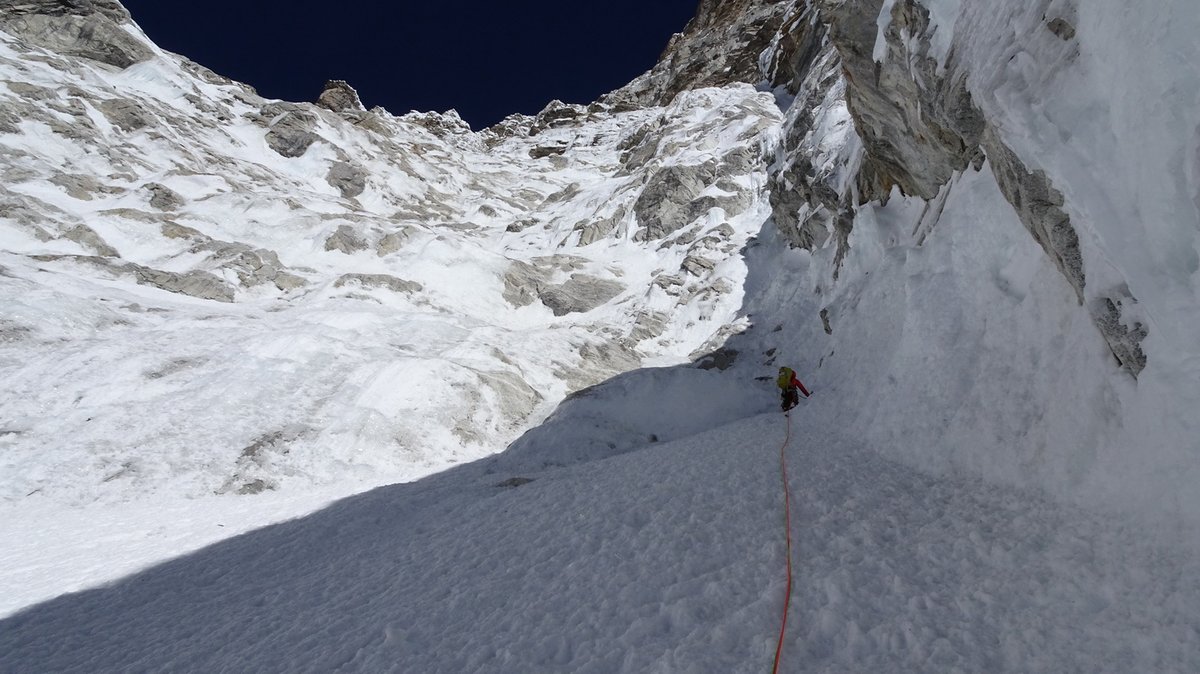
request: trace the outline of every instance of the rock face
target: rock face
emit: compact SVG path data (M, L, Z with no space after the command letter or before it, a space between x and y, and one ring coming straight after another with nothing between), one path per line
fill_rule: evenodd
M555 316L561 316L571 313L584 313L596 308L623 292L625 288L620 283L584 274L573 274L569 280L560 284L539 287L538 295L542 302L553 311Z
M554 100L535 116L529 130L529 135L537 135L546 130L568 126L586 116L588 110L583 106L563 103L562 101Z
M693 49L707 43L717 55L711 63L722 63L722 55L769 43L754 71L730 69L729 78L778 84L795 96L771 176L771 201L775 222L794 246L812 249L834 244L839 267L847 254L858 207L869 202L887 203L894 191L934 203L954 177L989 160L999 188L1025 226L1072 287L1081 303L1090 302L1097 326L1125 369L1136 376L1146 355L1133 355L1146 327L1113 330L1106 301L1092 302L1078 231L1064 208L1062 191L1044 171L1028 168L977 104L968 83L971 75L953 53L935 53L930 10L919 0L821 0L811 3L702 3L695 25L673 40L658 67L613 96L613 101L659 101L684 88L720 79ZM814 117L832 99L842 99L862 149L836 158L820 156L833 144L807 146L818 126L827 134L829 121ZM1069 59L1076 33L1068 18L1047 16L1045 28L1060 40L1063 57ZM714 21L723 26L743 26L737 37L721 36L720 30L699 34L697 29ZM662 217L643 210L654 231L662 230ZM661 209L676 210L670 200L662 200ZM852 174L833 167L853 166Z
M775 40L784 26L807 3L796 0L777 2L769 0L702 0L695 16L680 34L673 37L654 68L628 85L602 98L605 104L621 109L667 104L682 91L739 82L755 84L764 79L759 67L759 57Z
M110 123L127 132L132 132L152 126L153 122L135 102L125 99L106 99L100 103L99 108Z
M327 182L338 190L344 198L352 198L361 195L366 187L367 173L362 169L346 162L335 162L331 166L326 177Z
M317 101L317 105L334 112L358 111L365 112L365 108L362 103L356 90L343 80L329 80Z
M1078 233L1065 209L1062 191L1044 171L1028 168L973 99L967 71L953 53L935 53L930 9L921 0L818 0L814 2L705 2L683 33L675 36L654 69L603 100L617 109L665 103L684 90L732 82L769 83L795 96L772 171L770 196L775 222L793 245L811 250L834 244L839 267L847 254L858 207L869 202L887 203L894 190L934 203L955 175L990 161L999 188L1025 226L1072 287L1081 303L1089 302L1096 325L1123 367L1136 377L1147 358L1138 345L1148 330L1142 322L1131 326L1112 317L1137 299L1129 296L1119 303L1103 296L1092 302ZM654 176L636 207L642 237L652 238L671 234L692 214L686 205L709 175L702 167L671 167ZM827 134L829 121L815 118L831 97L842 99L862 149L837 158L819 156L834 144L818 147L805 145L819 127ZM1063 58L1070 59L1076 34L1069 7L1044 16L1046 30L1061 40ZM655 133L649 127L627 147L625 161L636 168L655 154L659 146L644 141ZM830 167L854 166L852 174Z
M634 210L641 225L639 236L643 239L660 239L681 229L699 215L699 208L693 208L692 203L716 176L715 166L711 164L666 167L654 174L634 205Z
M36 46L70 56L79 56L111 65L122 69L150 58L152 54L150 48L122 29L119 25L129 21L129 13L115 0L0 0L0 28Z
M1001 189L1037 242L1042 247L1074 289L1080 302L1084 302L1084 293L1086 282L1078 235L1072 226L1069 217L1062 209L1064 202L1063 196L1051 183L1043 171L1031 172L1009 148L1002 143L990 128L984 139L988 154Z
M394 276L383 274L362 274L352 273L343 275L334 282L334 287L343 287L349 284L356 284L364 288L382 288L398 293L413 293L421 291L424 287L419 283L405 280Z
M864 157L857 181L861 200L886 199L894 185L904 194L932 199L955 172L963 170L977 151L984 125L981 113L975 109L965 85L965 75L939 76L937 62L929 53L929 37L918 38L919 51L912 55L903 35L925 36L930 17L926 8L911 2L896 2L885 35L887 53L881 62L875 60L873 51L878 31L877 22L863 18L879 16L883 0L853 0L838 2L820 2L821 17L829 23L829 38L840 56L847 87L847 103L864 146Z
M322 138L314 132L317 121L317 116L300 105L284 102L274 102L263 107L260 112L259 122L268 128L266 139L268 146L283 157L292 158L302 156L313 143Z
M45 15L50 16L87 16L98 15L117 23L123 23L131 20L128 11L116 0L0 0L0 8L7 16Z

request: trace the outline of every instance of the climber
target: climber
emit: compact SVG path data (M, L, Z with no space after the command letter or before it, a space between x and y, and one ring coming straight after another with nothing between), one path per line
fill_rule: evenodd
M779 368L779 374L777 380L777 385L781 389L782 401L781 408L785 413L796 406L799 402L799 397L801 392L807 399L811 394L803 385L792 368L784 366Z

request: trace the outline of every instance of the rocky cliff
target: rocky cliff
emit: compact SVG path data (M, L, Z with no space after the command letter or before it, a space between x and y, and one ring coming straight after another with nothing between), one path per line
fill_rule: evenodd
M1200 21L1183 3L1169 3L1156 15L1131 14L1116 3L943 1L939 0L814 0L810 2L701 3L697 17L671 42L657 67L606 100L642 104L668 99L678 91L741 80L773 92L786 116L769 173L773 224L792 247L808 252L803 272L789 277L813 293L813 301L791 305L808 315L794 324L807 364L831 372L830 383L863 376L863 367L879 368L876 389L860 388L840 402L876 412L844 415L896 455L929 467L968 469L1007 481L1042 484L1058 494L1122 495L1170 509L1196 510L1171 478L1166 501L1140 491L1157 471L1195 473L1200 451L1196 429L1184 409L1199 397L1194 333L1200 326L1197 284L1200 191L1189 177L1197 172L1196 79L1177 54L1197 50L1186 36ZM892 321L904 326L885 340L897 354L889 361L867 356L869 336L888 335ZM981 405L993 437L981 440L971 405ZM748 305L765 312L782 298L772 300ZM965 351L964 340L997 358ZM766 353L788 348L767 339ZM907 363L906 347L925 354ZM1006 395L1030 402L1016 410ZM940 422L912 422L930 413Z
M1004 139L1004 133L974 101L968 82L972 69L946 37L953 25L931 23L930 10L920 2L871 1L746 2L702 2L694 19L671 41L656 68L604 99L616 105L632 106L662 103L683 90L741 82L772 87L801 98L788 124L779 164L773 172L772 202L776 222L796 245L810 249L833 239L843 257L855 207L873 201L886 202L894 189L932 202L956 174L990 159L998 185L1030 233L1076 291L1080 303L1087 302L1096 324L1121 366L1135 378L1147 364L1141 344L1149 329L1136 315L1126 316L1121 312L1138 304L1124 282L1088 291L1078 233L1063 207L1063 194L1043 169L1030 169ZM832 86L838 86L862 149L840 163L855 163L853 184L831 185L828 176L813 175L812 150L802 142L813 130L813 115ZM1046 63L1059 64L1077 50L1074 9L1065 3L1043 3L1028 10L1019 38L1036 43Z
M973 228L977 247L989 238L981 224L990 212L1012 213L1061 278L1013 286L1013 242L978 255L973 269L960 274L996 275L997 287L1022 301L1063 284L1075 295L1076 308L1056 302L1058 318L1048 317L1025 328L1072 340L1064 324L1086 316L1110 355L1084 365L1097 376L1078 380L1067 376L1056 386L1040 389L1032 378L991 382L1020 398L1032 395L1043 411L1024 421L1001 424L1011 436L996 439L994 455L982 460L957 446L936 460L918 446L897 452L929 465L945 463L1051 486L1059 494L1101 483L1138 501L1159 497L1137 492L1154 479L1132 477L1140 461L1194 473L1200 447L1194 431L1183 431L1181 400L1197 400L1195 351L1187 335L1200 326L1196 291L1198 209L1195 185L1187 183L1197 165L1195 116L1184 112L1196 99L1196 77L1170 64L1179 49L1196 51L1182 35L1198 18L1179 2L1165 7L1159 16L1132 16L1111 4L1082 6L1071 2L816 1L784 20L776 45L813 42L813 32L824 30L824 50L800 50L788 59L767 51L759 64L783 63L785 72L761 70L760 78L773 84L783 82L801 105L790 108L770 191L776 223L793 244L818 253L822 248L835 248L824 271L835 289L855 241L883 236L885 250L911 257L959 235L943 228ZM886 268L871 262L831 294L829 280L814 285L828 296L819 309L824 332L832 331L830 316L845 313L858 292L844 291L872 274L870 283L895 283L910 292L946 293L944 288L913 283L913 271L889 281ZM947 211L971 175L992 183L1011 210L989 203L955 217ZM977 310L967 310L993 332L1010 333L1026 320L1022 315L1004 316L1000 297ZM1103 396L1107 400L1071 421L1046 416L1060 398ZM1081 342L1049 345L1060 367L1094 338L1074 337ZM844 108L853 131L831 129L813 115ZM949 386L953 377L928 378L900 367L895 374L910 381ZM913 210L893 225L883 214L894 198ZM943 362L985 376L974 358L959 362L948 353ZM1134 91L1164 103L1146 107L1143 123ZM1031 427L1060 425L1064 429L1040 441ZM941 436L954 424L926 435L923 444L945 446ZM917 328L936 341L941 327L934 321ZM1037 359L1034 348L1012 354L1015 359ZM1131 380L1124 384L1109 374L1122 371ZM959 402L941 412L952 420ZM1013 460L1017 465L994 471L992 467ZM1159 507L1191 509L1177 501Z

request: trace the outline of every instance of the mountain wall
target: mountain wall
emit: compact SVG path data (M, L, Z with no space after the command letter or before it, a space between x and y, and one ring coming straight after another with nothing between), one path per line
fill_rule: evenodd
M0 440L6 466L2 497L14 504L41 499L78 504L173 496L242 495L334 484L350 490L413 477L496 452L568 394L643 364L687 362L738 330L745 267L740 252L766 219L766 160L782 117L771 95L745 85L687 91L661 104L629 109L551 103L536 117L516 115L493 128L474 133L454 112L394 115L383 109L365 110L349 83L333 81L308 104L272 100L152 44L117 3L25 2L6 5L0 33L0 285L0 363L6 383Z
M788 114L770 172L773 224L799 255L778 257L773 274L812 293L802 300L772 288L747 304L759 317L776 308L772 319L794 331L792 342L768 339L763 352L790 350L823 385L838 391L829 421L859 428L884 453L930 469L968 472L1011 483L1040 486L1061 497L1196 517L1200 503L1187 485L1200 476L1200 429L1190 412L1200 401L1200 361L1194 336L1200 326L1200 236L1196 106L1200 80L1182 64L1198 50L1187 32L1200 27L1200 18L1184 3L1168 3L1155 12L1133 12L1118 3L944 1L940 0L820 0L804 3L745 3L720 25L737 28L721 49L733 56L762 46L754 70L721 71L773 90ZM723 10L703 3L700 16L670 45L660 66L627 89L650 100L681 87L710 82L725 59L705 52L718 31L700 30ZM692 65L678 62L692 49L701 54Z
M315 482L394 480L490 453L541 419L567 394L643 366L699 363L739 382L743 405L771 406L768 376L782 362L803 372L823 422L856 434L882 454L921 467L1043 489L1059 498L1159 514L1199 517L1200 401L1200 188L1200 79L1183 64L1195 62L1198 16L1181 0L1139 14L1116 2L949 0L706 0L650 72L589 106L560 103L475 133L453 114L365 111L348 83L331 83L316 104L275 102L150 43L115 2L9 2L0 29L2 198L3 368L11 387L0 440L15 469L5 497L122 498L169 484L187 493L247 493Z

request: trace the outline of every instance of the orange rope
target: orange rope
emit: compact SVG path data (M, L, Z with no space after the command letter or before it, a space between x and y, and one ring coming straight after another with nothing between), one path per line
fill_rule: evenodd
M778 674L786 629L792 591L792 550L790 516L790 488L788 482L786 456L785 451L790 441L790 414L784 414L787 421L787 433L780 450L780 458L785 500L786 549L787 553L787 577L786 592L781 625L772 674Z

